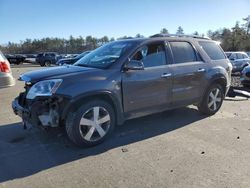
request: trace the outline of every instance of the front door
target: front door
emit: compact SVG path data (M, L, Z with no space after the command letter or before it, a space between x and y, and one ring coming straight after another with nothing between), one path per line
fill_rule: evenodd
M123 73L122 80L123 91L123 95L124 111L128 113L131 112L135 112L141 113L137 116L143 115L143 113L149 113L155 111L159 111L163 108L166 108L171 101L171 95L172 79L170 70L168 66L166 56L164 43L158 43L160 42L146 45L141 48L133 55L132 60L142 61L144 65L144 70L129 70Z

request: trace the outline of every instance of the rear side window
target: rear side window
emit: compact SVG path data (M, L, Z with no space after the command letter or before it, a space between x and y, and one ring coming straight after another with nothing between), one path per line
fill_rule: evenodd
M178 64L181 63L197 61L197 57L194 49L190 43L186 42L181 42L177 41L179 42L170 42L170 45L173 53L174 61L174 62Z
M226 59L226 58L223 51L222 50L215 42L199 41L199 43L200 45L210 58L210 59L215 60Z
M243 55L241 53L237 53L237 59L243 59Z

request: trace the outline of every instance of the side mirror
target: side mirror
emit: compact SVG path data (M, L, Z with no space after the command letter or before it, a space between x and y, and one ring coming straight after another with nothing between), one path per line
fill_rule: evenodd
M234 58L230 58L230 60L234 61L236 59Z
M126 71L129 70L144 70L144 65L142 61L135 60L131 60L124 66L126 67L124 67Z

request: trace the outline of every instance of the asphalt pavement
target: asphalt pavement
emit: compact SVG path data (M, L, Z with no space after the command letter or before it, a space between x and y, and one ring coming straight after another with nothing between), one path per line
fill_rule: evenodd
M209 117L200 115L194 106L182 108L128 121L124 125L117 127L112 137L101 145L91 148L78 148L69 141L63 129L58 129L48 132L34 129L24 130L21 125L21 119L13 114L11 107L11 102L23 88L23 82L17 81L16 86L0 90L0 187L22 187L26 188L33 187L103 187L184 187L233 187L250 187L250 101L244 98L227 98L224 102L222 108L216 115ZM12 67L14 77L18 78L19 74L28 71L40 69L40 66L26 64Z

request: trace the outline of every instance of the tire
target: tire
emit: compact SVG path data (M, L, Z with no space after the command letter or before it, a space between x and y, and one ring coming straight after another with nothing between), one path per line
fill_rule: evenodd
M73 111L69 113L66 120L66 124L65 128L68 136L71 141L77 145L81 147L88 147L97 145L101 143L111 135L114 129L115 125L115 115L113 107L108 103L104 101L100 100L93 100L82 105L79 109L74 112ZM101 119L103 123L98 123Z
M209 115L214 115L219 110L222 105L224 98L224 92L223 87L219 84L212 84L207 90L200 104L199 106L198 104L198 109L202 114Z
M43 63L42 61L40 64L41 67L44 67L45 65L44 61Z
M51 66L51 61L45 61L44 64L44 66L48 67Z

